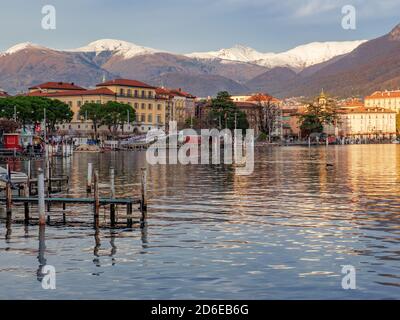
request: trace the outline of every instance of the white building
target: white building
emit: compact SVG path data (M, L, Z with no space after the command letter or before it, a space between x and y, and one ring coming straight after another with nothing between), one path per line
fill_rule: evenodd
M400 90L395 90L397 91L377 91L375 92L371 95L365 98L365 106L368 107L377 107L389 109L394 110L398 113L400 112Z

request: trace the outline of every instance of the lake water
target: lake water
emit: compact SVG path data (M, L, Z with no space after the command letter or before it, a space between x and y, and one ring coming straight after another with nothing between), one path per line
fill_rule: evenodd
M39 243L39 227L14 224L7 229L4 219L0 223L0 298L45 299L311 299L400 299L400 145L350 145L313 148L293 147L256 150L255 171L252 176L236 176L231 166L188 166L178 165L149 167L149 217L147 227L141 230L137 225L131 229L100 229L97 233L91 226L46 226L44 243ZM63 163L58 160L58 171L69 174L71 178L70 195L85 196L85 181L88 160L100 170L101 193L108 194L109 166L116 167L116 190L119 197L139 195L139 168L145 165L145 154L138 152L98 154L74 154L73 158ZM55 266L57 274L57 290L44 290L38 280L38 269L45 263ZM342 265L353 265L356 270L356 290L342 290ZM91 222L92 208L85 206L68 206L68 220L81 219ZM135 219L139 218L139 212L134 210Z

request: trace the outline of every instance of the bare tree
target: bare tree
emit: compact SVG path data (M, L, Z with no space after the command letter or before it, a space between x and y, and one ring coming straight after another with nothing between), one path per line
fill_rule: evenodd
M252 97L253 101L256 101L258 106L260 110L260 116L259 127L260 131L265 133L268 137L268 141L271 142L273 133L280 126L281 112L282 112L279 106L273 102L273 97L266 95L262 95L260 94Z

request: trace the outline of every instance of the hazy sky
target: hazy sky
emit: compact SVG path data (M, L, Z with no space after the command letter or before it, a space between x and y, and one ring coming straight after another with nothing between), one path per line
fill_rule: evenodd
M49 0L0 0L0 27L1 33L0 50L4 50L17 43L29 41L51 47L64 49L79 47L98 39L109 38L124 40L149 47L182 53L213 50L230 47L236 44L241 44L252 47L260 51L283 51L297 45L315 41L331 41L371 39L386 33L400 22L400 0L238 0ZM48 31L41 29L42 7L48 4L54 5L57 11L57 30ZM349 3L357 8L357 30L344 30L341 26L342 13L341 8Z

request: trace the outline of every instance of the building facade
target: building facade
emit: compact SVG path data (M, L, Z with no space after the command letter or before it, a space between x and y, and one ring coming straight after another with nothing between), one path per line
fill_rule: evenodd
M365 106L368 107L374 107L383 108L387 109L394 110L398 113L400 112L400 90L395 90L397 91L377 91L375 92L371 95L366 97L365 100Z
M136 113L135 121L132 114L132 121L119 130L128 133L143 133L155 128L165 128L166 112L166 99L156 94L156 88L140 81L124 79L116 79L98 84L95 89L78 89L69 85L69 89L66 90L67 85L49 85L43 84L30 88L29 96L37 96L46 97L52 99L57 99L69 105L74 113L73 121L69 124L61 125L58 129L69 131L88 132L94 130L92 122L79 115L80 109L85 103L97 103L104 104L110 101L114 101L131 105L134 109ZM99 132L107 129L99 127Z
M338 111L339 115L338 131L338 135L342 137L371 138L392 138L396 136L396 111L378 107L370 107L360 106L355 108L343 108Z
M103 104L112 101L128 104L134 108L136 115L136 119L130 118L133 120L119 129L125 133L145 133L154 128L168 130L168 125L169 121L176 121L180 124L183 125L188 116L195 114L195 97L192 95L179 89L175 89L157 88L140 81L125 79L117 79L97 84L95 89L87 89L77 86L73 83L53 82L48 82L29 88L28 96L35 96L46 97L52 99L57 99L69 105L74 113L73 121L69 124L64 124L59 126L60 130L80 132L84 132L88 133L94 129L91 121L85 119L85 117L79 113L82 106L86 103L96 103ZM107 131L107 128L98 127L98 131Z

